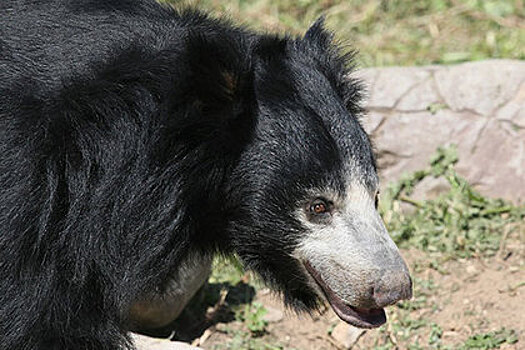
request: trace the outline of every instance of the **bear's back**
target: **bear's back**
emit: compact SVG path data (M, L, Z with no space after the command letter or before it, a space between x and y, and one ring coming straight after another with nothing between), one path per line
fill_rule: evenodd
M1 6L0 18L0 89L12 89L19 85L27 86L30 81L44 89L59 88L67 84L68 80L73 77L89 76L96 67L105 64L135 45L152 50L161 50L167 41L172 45L175 38L183 35L184 29L180 26L184 20L170 9L152 5L152 1L120 1L117 7L113 1L73 1L55 0L35 2L6 0ZM119 9L115 11L106 11L113 8Z

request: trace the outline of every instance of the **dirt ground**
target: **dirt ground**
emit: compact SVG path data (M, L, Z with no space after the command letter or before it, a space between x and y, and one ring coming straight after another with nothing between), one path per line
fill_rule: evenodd
M410 302L390 308L387 312L390 321L378 330L370 330L361 335L352 349L412 349L477 348L465 346L465 340L476 334L484 334L504 329L511 332L513 340L508 342L495 340L495 345L483 348L525 349L525 266L523 241L517 240L506 244L495 257L484 259L452 260L443 262L440 255L435 256L415 250L402 252L410 267L414 280L414 297ZM343 338L331 335L335 327L345 329L342 333L346 334L346 325L340 325L337 316L329 309L323 310L319 315L309 316L305 315L299 316L283 307L282 302L266 288L256 291L253 302L261 303L267 311L265 317L268 321L264 331L256 334L246 329L246 322L230 317L202 329L191 342L205 349L345 349ZM228 308L227 301L221 306Z

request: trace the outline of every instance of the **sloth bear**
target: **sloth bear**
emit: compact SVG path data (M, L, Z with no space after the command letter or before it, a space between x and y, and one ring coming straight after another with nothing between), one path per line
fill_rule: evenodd
M213 254L237 254L247 268L256 272L296 310L310 311L326 300L342 320L359 327L377 327L386 321L383 307L411 297L411 282L406 266L377 213L378 178L371 144L359 122L360 85L349 77L351 62L334 44L320 19L301 37L261 35L194 11L177 11L149 0L2 0L0 8L0 350L35 349L115 350L133 348L127 330L164 324L176 317L191 295L205 281Z

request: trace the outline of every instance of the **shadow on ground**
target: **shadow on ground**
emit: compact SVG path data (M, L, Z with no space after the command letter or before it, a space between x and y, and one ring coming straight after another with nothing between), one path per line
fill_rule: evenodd
M171 323L163 328L143 330L139 333L150 336L161 338L169 338L173 340L190 342L192 340L201 336L205 330L218 323L227 323L235 320L235 314L232 308L239 305L250 304L253 300L256 293L255 288L245 282L240 282L235 285L228 283L209 283L202 287L199 291L192 299L181 315ZM224 300L220 300L224 294Z

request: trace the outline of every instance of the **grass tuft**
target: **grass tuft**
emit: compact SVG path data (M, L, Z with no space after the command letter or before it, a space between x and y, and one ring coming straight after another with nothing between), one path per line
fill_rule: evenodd
M514 344L519 341L514 330L508 330L501 328L499 330L487 333L481 334L476 334L468 338L465 342L460 348L460 350L470 350L477 349L481 350L494 349L500 348L500 346L506 343L509 344Z

